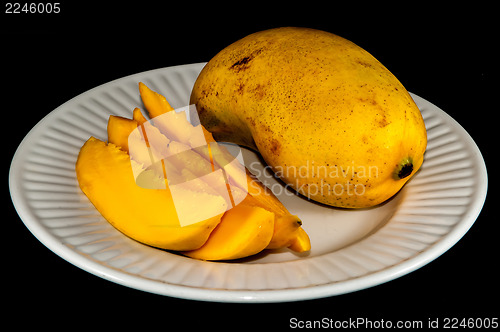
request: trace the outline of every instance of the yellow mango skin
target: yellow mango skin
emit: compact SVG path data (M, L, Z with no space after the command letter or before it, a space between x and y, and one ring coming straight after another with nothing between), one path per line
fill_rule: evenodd
M378 205L396 194L421 166L427 142L425 126L420 111L406 90L390 71L366 51L349 41L333 34L317 30L301 28L280 28L258 32L233 43L221 51L203 68L192 90L191 104L196 104L202 125L211 132L216 140L232 142L258 150L264 159L284 182L311 199L332 206L350 208L364 208ZM408 159L412 166L406 168L401 180L397 174Z
M95 138L91 137L80 150L76 165L77 178L81 189L104 218L120 231L135 240L154 247L172 250L192 250L201 247L207 240L213 229L219 224L222 214L192 225L180 227L172 198L168 190L152 189L145 189L136 185L132 172L130 159L127 153L112 144L108 144ZM214 204L223 203L218 197L202 193L186 192L186 199L190 201L195 200L205 208L210 209Z

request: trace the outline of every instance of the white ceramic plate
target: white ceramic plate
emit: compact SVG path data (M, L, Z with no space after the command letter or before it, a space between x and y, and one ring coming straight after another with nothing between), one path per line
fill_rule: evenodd
M114 229L95 209L78 187L74 167L80 147L91 135L105 140L107 120L110 114L131 117L133 107L142 106L138 90L138 81L143 82L166 97L175 108L188 105L191 88L204 63L159 69L125 77L100 86L78 96L54 110L34 127L20 145L12 162L9 181L12 200L22 220L33 234L47 247L71 263L93 274L120 284L146 291L181 298L230 302L275 302L319 298L358 290L382 283L411 272L436 258L456 243L473 224L483 205L487 189L487 173L480 151L465 130L443 111L418 96L412 95L423 115L428 132L428 146L422 170L391 200L375 209L349 210L330 208L309 202L286 191L265 172L256 155L245 149L244 160L279 197L291 212L300 216L311 239L312 251L299 255L286 250L265 253L244 261L228 263L198 261L137 243Z

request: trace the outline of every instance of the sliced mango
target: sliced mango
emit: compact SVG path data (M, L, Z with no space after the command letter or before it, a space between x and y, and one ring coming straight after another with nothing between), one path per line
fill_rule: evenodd
M176 191L174 199L169 189L146 189L137 185L134 178L132 167L141 167L129 159L128 154L113 144L108 144L95 138L91 137L80 150L76 165L77 178L81 189L100 213L116 228L126 235L140 242L159 248L184 251L196 249L202 246L207 240L211 232L219 223L223 213L226 209L226 204L223 199L205 192L197 192L183 189ZM191 217L201 219L197 223L187 224L179 219L178 212L185 214L194 212ZM149 171L149 182L164 181Z
M311 250L311 245L310 240L308 235L303 228L299 228L297 232L297 236L295 240L296 241L293 241L289 248L294 251L301 253L302 252L306 252L310 250Z
M281 209L269 204L269 199L257 199L261 196L254 196L248 193L245 198L241 201L240 205L263 208L273 213L275 217L274 220L274 227L273 236L266 249L277 249L289 247L296 241L299 235L298 231L303 229L301 228L302 222L298 217L289 213L283 213ZM298 246L293 248L299 248ZM289 248L295 251L295 249Z
M142 112L139 108L135 108L133 111L133 120L137 121L140 126L148 121L145 117Z
M193 251L183 252L187 256L203 260L229 260L241 258L253 255L265 249L269 243L273 235L274 223L274 214L262 208L243 205L238 205L225 213L220 223L210 236L207 242L199 249Z
M144 104L150 115L150 118L153 118L170 111L174 110L167 101L165 97L153 91L143 83L141 81L139 84L139 92L142 100Z
M141 96L151 119L158 117L155 122L163 134L176 137L175 141L180 141L176 147L177 153L188 149L193 143L192 137L200 137L199 129L208 145L195 148L194 151L212 164L213 170L224 168L224 174L229 185L236 186L249 195L236 195L232 192L233 205L242 201L246 205L258 206L274 213L275 217L274 224L275 229L273 237L267 248L273 249L291 246L300 235L298 231L303 222L296 216L291 214L275 195L246 169L237 162L224 146L215 142L211 133L206 130L203 126L199 125L195 127L187 121L183 113L175 114L166 102L165 97L151 90L144 83L139 83ZM192 154L187 160L199 160L196 164L187 166L195 174L199 176L208 169L207 164ZM302 247L292 245L291 250L306 248L308 244L304 243ZM218 192L225 190L220 183L216 183ZM309 238L302 237L303 242L308 242ZM180 156L176 159L180 159L187 156ZM245 197L239 199L236 197Z
M107 130L108 138L108 142L116 145L122 148L127 152L129 151L128 142L128 137L133 130L137 129L138 124L137 121L118 116L111 115L108 120Z
M288 247L297 252L310 250L310 242L297 217L290 214L280 201L259 181L250 174L228 151L225 146L216 143L211 134L200 125L195 127L187 121L186 112L175 112L164 97L139 83L141 97L152 121L148 121L139 108L133 110L133 120L111 115L108 124L108 144L92 137L82 147L76 164L77 177L82 190L97 209L112 225L125 234L140 242L160 248L181 251L190 257L206 260L224 260L237 259L255 254L265 249Z

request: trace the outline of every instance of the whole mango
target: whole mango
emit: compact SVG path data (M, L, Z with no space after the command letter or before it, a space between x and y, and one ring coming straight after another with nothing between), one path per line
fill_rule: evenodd
M359 208L375 206L394 196L422 165L427 142L426 131L420 111L405 88L392 73L364 49L345 39L330 33L312 29L287 27L257 32L233 43L214 56L202 70L194 85L191 96L191 103L196 105L201 122L216 140L232 142L257 150L275 173L288 186L310 199L336 207Z

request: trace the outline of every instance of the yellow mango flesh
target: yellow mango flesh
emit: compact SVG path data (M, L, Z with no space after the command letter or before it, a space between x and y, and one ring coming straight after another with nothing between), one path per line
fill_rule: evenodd
M205 260L229 260L241 258L253 255L265 249L269 243L273 235L274 223L274 217L273 213L259 207L255 207L242 205L238 205L225 213L220 223L210 236L207 242L199 249L192 251L184 252L184 254L190 257Z
M108 142L123 148L127 152L129 151L128 142L128 137L131 132L136 129L138 125L137 121L125 118L118 116L111 115L108 120L107 130L108 138Z
M201 247L207 240L211 232L219 223L222 215L219 211L225 211L225 202L220 197L201 192L187 190L176 192L175 205L169 189L146 189L137 185L134 178L132 168L134 163L130 161L128 154L112 144L108 144L92 137L81 148L76 165L77 178L81 189L100 213L116 228L126 235L140 242L159 248L174 250L192 250ZM213 216L187 226L181 227L176 211L199 211L200 215L193 217ZM149 176L149 182L164 181L151 172Z
M139 125L140 124L141 125L147 122L148 121L144 116L139 108L135 108L133 111L133 120L137 121Z
M148 111L151 119L167 112L172 111L173 109L168 102L165 97L153 91L143 83L141 81L139 84L139 92L142 100L145 106Z
M302 28L281 28L263 31L248 36L228 46L211 59L201 72L193 88L190 103L196 105L202 125L219 141L231 142L256 149L282 180L300 193L313 200L337 207L360 208L375 206L392 197L420 169L427 142L425 126L419 110L407 91L388 69L366 51L349 41L327 32Z
M295 239L289 247L292 250L300 253L301 252L306 252L310 250L311 249L311 245L309 237L303 228L299 228L297 231L297 235Z

